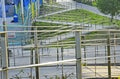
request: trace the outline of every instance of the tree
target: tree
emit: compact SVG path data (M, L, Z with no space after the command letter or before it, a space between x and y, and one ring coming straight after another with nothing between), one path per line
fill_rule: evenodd
M118 15L120 12L120 0L98 0L97 2L97 6L100 11L105 14L109 14L111 17L111 23L113 20L114 16Z

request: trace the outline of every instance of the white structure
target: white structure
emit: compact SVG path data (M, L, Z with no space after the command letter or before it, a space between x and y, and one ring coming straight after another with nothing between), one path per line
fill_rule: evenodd
M72 2L74 0L56 0L56 2Z

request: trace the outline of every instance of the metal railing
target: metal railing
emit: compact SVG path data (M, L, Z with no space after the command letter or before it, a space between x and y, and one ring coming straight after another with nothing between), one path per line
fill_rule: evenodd
M32 77L28 79L37 79L37 75L38 76L43 79L48 79L53 76L57 75L57 77L62 77L66 75L67 77L70 73L74 73L73 77L78 79L95 78L104 78L119 77L120 73L119 72L120 69L119 64L120 66L119 58L120 56L119 51L120 43L119 38L120 40L120 33L119 35L120 30L113 29L95 30L84 30L80 28L81 26L75 26L70 27L68 26L64 26L60 25L62 26L26 26L20 28L36 28L35 30L31 30L17 31L11 31L1 32L0 34L10 33L14 32L15 33L31 33L31 35L29 36L25 36L26 38L29 37L30 42L27 44L16 46L5 46L1 45L1 47L7 47L7 49L11 50L12 53L11 56L7 57L9 63L9 67L1 67L0 70L1 74L5 71L9 72L8 73L7 77L11 78L16 75L15 73L19 72L22 68L24 73L23 73L18 76L22 79L24 79L30 75ZM68 36L64 36L64 34L66 35L66 33L72 33L74 37L72 37L67 34ZM76 74L81 73L81 78ZM80 57L76 57L76 56L81 53ZM76 66L76 63L78 63L81 65ZM4 49L1 53L3 57L3 55ZM19 39L12 41L13 43ZM44 28L46 27L46 30L41 28L45 27ZM70 79L70 77L69 77L65 79ZM46 78L45 74L46 75L48 76ZM81 68L81 69L78 68L82 67ZM26 39L21 39L24 40Z

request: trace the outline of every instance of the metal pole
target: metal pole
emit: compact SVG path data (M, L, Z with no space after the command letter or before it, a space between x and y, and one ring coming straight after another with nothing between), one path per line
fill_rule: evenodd
M86 46L84 46L84 53L85 63L85 67L87 64L87 60L86 59L87 55L85 54L87 54L86 50ZM81 37L84 39L82 40L85 40L85 36ZM83 43L85 43L84 41Z
M37 1L35 3L35 17L39 16L38 15L38 12Z
M3 24L3 28L4 32L6 29L4 27L6 23L6 18L5 5L5 0L1 0L2 6L2 14Z
M110 51L110 30L108 34L107 44L107 48L108 60L108 79L112 79L111 76L111 64Z
M33 64L33 49L31 49L31 53L30 58L31 64ZM33 68L30 68L31 78L32 79L33 76L32 71L33 73Z
M38 44L37 31L37 25L35 28L36 32L34 33L34 37L35 49L35 64L39 64L39 55L38 48ZM39 67L36 67L35 69L36 75L36 79L40 79L39 76Z
M75 48L76 56L76 60L77 58L76 65L76 78L78 79L82 79L82 67L81 63L82 65L81 60L81 44L80 40L81 42L80 33L81 32L77 31L75 33L76 47L75 45L76 50Z
M24 23L24 11L23 4L23 0L21 0L21 11L22 19L22 23Z
M64 78L64 74L63 67L63 63L62 65L62 79ZM63 61L63 47L61 47L61 55Z
M114 56L116 55L116 34L114 32ZM114 64L115 66L116 64L116 57L114 57Z
M8 79L8 69L7 71L8 65L8 56L7 43L7 33L3 34L0 36L4 38L1 38L2 43L1 41L2 45L1 43L2 51L2 68L5 69L6 69L6 70L2 72L2 79ZM6 24L6 18L5 5L5 0L1 0L2 2L2 10L3 24L3 31L7 31Z
M59 48L57 46L57 61L59 61ZM57 36L57 41L58 41L58 37ZM57 43L58 46L58 42ZM57 66L59 66L58 64Z
M37 0L37 9L38 15L36 16L39 16L40 12L40 0Z
M59 61L59 50L57 46L57 61Z
M15 56L15 48L13 48L14 56L14 66L16 66L16 62L15 64L16 61Z
M0 45L0 69L2 66L2 50ZM2 79L2 72L0 72L0 79ZM1 40L0 39L0 41L1 41Z
M6 42L4 41L6 41L4 37L2 37L1 40L1 45L0 45L2 48L2 67L3 69L7 69L8 67L8 56L7 51ZM4 70L6 71L2 71L2 79L8 79L8 70Z

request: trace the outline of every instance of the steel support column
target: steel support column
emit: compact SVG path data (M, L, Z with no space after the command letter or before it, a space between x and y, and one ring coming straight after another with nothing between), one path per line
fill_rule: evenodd
M82 71L81 58L81 38L80 33L81 32L77 31L75 33L76 47L75 45L76 58L77 59L76 64L76 78L78 79L82 79Z

